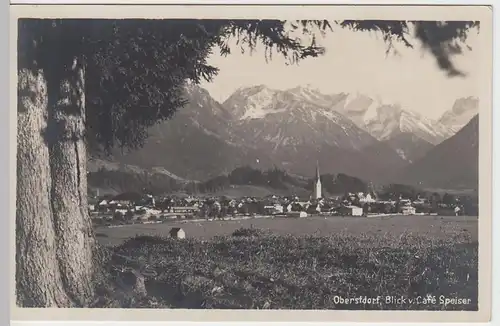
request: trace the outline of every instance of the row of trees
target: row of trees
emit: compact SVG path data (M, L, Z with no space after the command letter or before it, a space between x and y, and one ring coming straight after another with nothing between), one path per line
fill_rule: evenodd
M314 177L305 181L290 175L286 172L275 167L271 170L263 171L247 166L237 168L227 175L219 176L202 183L188 185L188 191L194 193L200 193L215 192L226 189L232 185L251 185L268 187L279 190L284 190L288 189L292 186L300 187L312 191L315 181ZM325 174L320 176L323 188L328 194L340 194L346 192L364 192L368 191L368 184L359 178L340 173L336 175L330 174Z
M324 190L325 191L330 194L341 194L347 192L357 193L360 192L366 192L370 189L367 183L361 179L341 173L340 173L336 175L330 174L325 174L320 176L321 183ZM313 189L313 184L315 180L313 179L309 181L309 189Z
M291 185L297 185L301 183L281 169L276 168L265 171L252 168L248 166L244 166L235 169L227 175L219 176L197 185L197 190L201 193L214 192L226 189L232 185L250 185L270 187L270 188L283 190L287 189Z
M121 192L144 192L152 194L160 194L173 192L183 188L181 184L180 184L174 179L168 176L159 173L151 174L132 173L123 171L112 171L101 169L99 171L88 173L88 184L89 188L117 189Z
M283 171L276 168L266 171L262 171L248 167L235 168L231 173L213 178L203 182L178 182L174 179L166 175L158 173L140 173L121 171L112 171L102 168L95 172L88 173L88 185L92 188L109 188L118 189L123 192L132 191L141 191L146 188L148 193L157 194L169 193L177 191L185 191L191 194L200 194L220 191L228 188L232 185L249 185L264 186L276 189L286 189L290 185L298 185L300 182Z
M478 195L459 195L446 192L442 193L427 191L408 185L396 184L391 184L382 188L378 193L378 197L383 200L397 200L401 197L405 199L415 200L424 199L431 203L442 204L450 206L460 203L478 201Z

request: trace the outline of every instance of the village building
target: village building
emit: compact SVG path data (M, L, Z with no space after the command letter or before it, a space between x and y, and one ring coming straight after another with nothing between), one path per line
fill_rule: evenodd
M135 215L133 219L140 221L145 221L149 219L149 215L145 213L141 213L143 214Z
M154 207L156 206L156 202L154 196L150 194L147 194L146 197L145 201L144 199L144 204L147 205L152 206L150 207Z
M401 209L401 213L404 215L415 215L416 213L416 208L411 206L403 206Z
M309 207L311 205L311 201L297 201L299 202L295 202L294 204L298 204L301 208L302 210L306 211Z
M350 205L348 206L340 206L338 209L339 214L343 215L344 216L363 216L363 208L356 206Z
M198 212L199 211L199 207L197 206L179 206L175 207L171 207L170 212L175 213L180 213L189 214L187 213L193 214Z
M96 199L95 210L99 212L107 212L111 209L109 201L110 202L112 198L112 196L108 195L103 195L105 196L97 197Z
M88 200L88 208L90 212L98 211L97 210L99 202L98 198L93 197L89 197Z
M112 199L109 203L110 206L120 207L124 207L133 206L137 203L141 202L143 200L143 196L141 194L133 192L126 192L113 197Z
M412 207L412 201L409 199L404 199L400 196L399 204L400 206L400 213L402 213L404 215L415 215L416 213L416 209L413 205Z
M310 214L320 214L321 212L321 207L322 207L320 203L318 202L319 203L312 204L307 208L306 212Z
M284 208L282 205L278 204L273 204L275 205L265 205L264 208L264 212L266 215L270 215L283 214L284 210Z
M293 217L304 218L308 216L308 214L306 212L302 211L298 212L294 211L290 212L287 212L286 216L289 217Z
M428 204L428 200L426 198L422 198L418 197L414 202L413 200L413 204L416 205L424 205Z
M370 203L375 203L376 201L372 196L370 193L364 194L363 192L359 192L361 193L358 193L359 202L365 204L365 203L372 204Z
M401 206L411 206L412 202L410 199L406 199L400 198L399 202Z

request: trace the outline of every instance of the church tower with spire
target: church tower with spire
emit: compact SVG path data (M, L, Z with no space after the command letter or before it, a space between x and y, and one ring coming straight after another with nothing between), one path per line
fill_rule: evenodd
M318 199L322 198L322 187L320 177L319 167L319 163L317 161L316 174L316 179L314 185L313 199Z

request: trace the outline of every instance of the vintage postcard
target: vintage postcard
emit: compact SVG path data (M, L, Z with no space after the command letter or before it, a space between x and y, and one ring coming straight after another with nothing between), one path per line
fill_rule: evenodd
M11 7L11 82L12 136L18 142L10 161L17 167L12 186L16 198L12 203L12 319L21 320L346 321L488 321L491 305L492 9L486 6L291 6L211 5L171 6L28 5Z

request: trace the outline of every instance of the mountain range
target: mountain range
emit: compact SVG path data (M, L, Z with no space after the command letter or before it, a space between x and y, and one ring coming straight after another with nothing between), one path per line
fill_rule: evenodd
M276 167L298 175L313 175L317 162L324 173L342 173L377 182L385 182L396 177L415 182L414 178L407 176L409 170L426 171L426 157L433 156L450 140L459 137L456 142L464 142L464 146L470 148L470 137L461 136L456 131L473 122L478 112L478 100L474 98L458 99L452 108L436 121L402 108L395 104L385 104L361 94L324 94L312 87L298 87L287 90L274 90L263 85L241 88L236 91L222 103L216 102L204 88L188 84L185 95L190 103L177 112L173 119L157 124L149 130L149 137L142 149L126 153L116 152L108 160L122 164L163 172L179 179L203 181L228 172L245 165L262 170ZM443 157L443 162L458 159L450 152L447 160ZM447 180L446 184L453 186L454 182Z
M325 173L336 171L365 178L375 178L382 177L388 170L401 167L406 163L388 145L381 142L364 130L358 127L352 120L320 103L310 101L298 92L272 90L264 86L258 86L249 88L239 89L223 103L223 107L234 108L231 126L235 133L249 145L258 149L268 157L272 157L274 164L294 173L306 175L313 175L317 160Z

